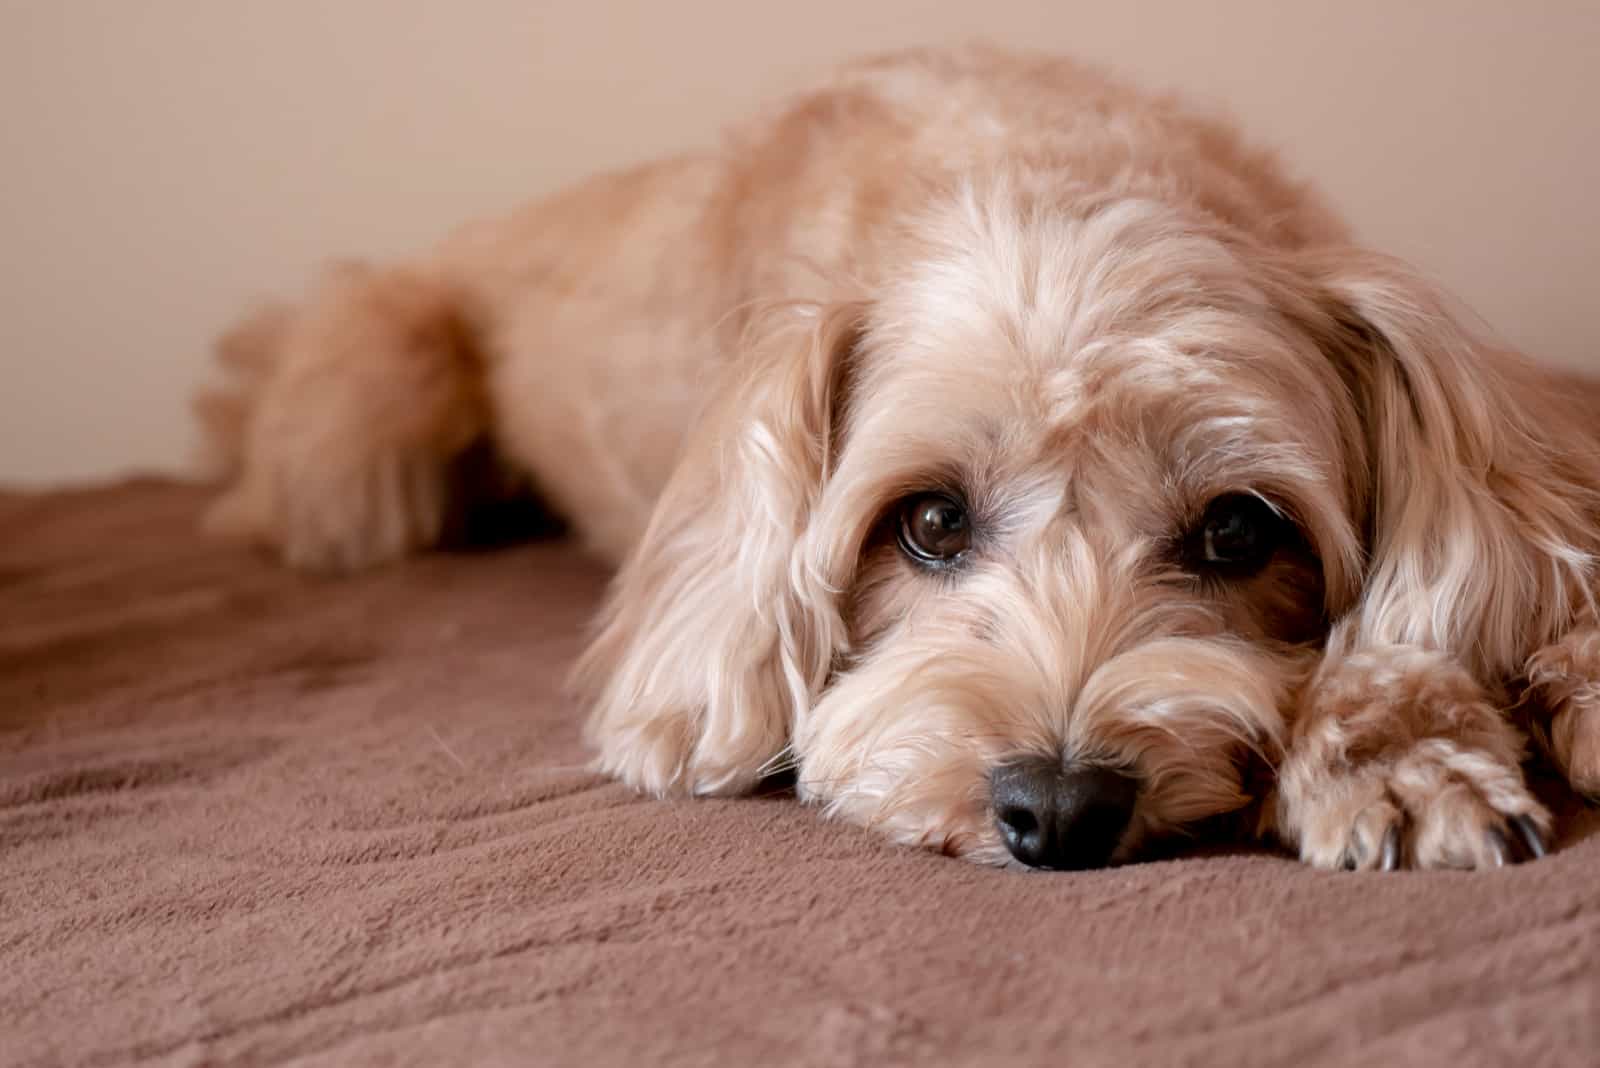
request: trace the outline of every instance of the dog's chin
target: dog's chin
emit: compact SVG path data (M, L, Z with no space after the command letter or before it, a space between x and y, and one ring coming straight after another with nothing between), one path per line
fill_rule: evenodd
M1089 867L1137 860L1146 845L1250 803L1243 770L1276 744L1285 670L1261 651L1226 642L1168 639L1141 645L1101 665L1080 689L1071 716L1052 711L1036 682L1025 684L995 668L1004 661L991 655L892 656L840 675L796 730L797 793L833 817L871 829L895 841L988 865L1021 867L1001 832L991 789L995 769L1022 758L1116 768L1136 782L1136 797L1112 849Z
M851 778L828 778L824 763L802 763L796 791L803 799L821 805L828 816L869 828L896 843L931 850L980 865L1017 870L1037 870L1036 866L1018 860L1001 835L989 793L989 764L962 753L931 759L941 740L927 736L886 754ZM1201 788L1197 774L1185 785L1168 780L1159 790L1142 791L1114 848L1100 866L1111 867L1141 860L1151 848L1187 837L1187 828L1237 811L1249 802L1237 770L1241 762L1230 754Z

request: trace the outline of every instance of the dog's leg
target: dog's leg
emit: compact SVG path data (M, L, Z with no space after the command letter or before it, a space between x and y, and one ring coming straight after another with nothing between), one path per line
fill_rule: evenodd
M1447 655L1415 647L1379 646L1331 655L1307 687L1279 775L1276 817L1280 833L1298 846L1301 858L1322 868L1478 868L1494 866L1544 852L1551 819L1526 788L1521 769L1522 739L1489 692Z
M1591 611L1583 623L1531 657L1525 673L1529 686L1529 700L1538 707L1536 714L1549 717L1536 725L1536 731L1549 755L1575 791L1592 801L1600 801L1600 627Z
M237 373L236 390L201 398L201 411L218 442L231 485L207 518L212 530L270 544L295 566L341 570L369 565L435 544L443 532L453 489L452 466L487 429L481 365L451 290L423 272L350 266L334 272L305 306L259 317L224 340L222 355Z

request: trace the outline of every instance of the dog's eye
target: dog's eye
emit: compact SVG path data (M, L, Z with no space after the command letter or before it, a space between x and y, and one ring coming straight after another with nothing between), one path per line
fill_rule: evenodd
M1261 569L1271 560L1284 538L1287 521L1262 499L1250 494L1224 494L1209 503L1198 527L1190 534L1190 556L1198 566L1234 576L1250 575Z
M971 547L971 532L967 511L963 505L951 496L941 493L923 493L908 497L901 507L899 541L901 549L918 562L927 564L949 562Z

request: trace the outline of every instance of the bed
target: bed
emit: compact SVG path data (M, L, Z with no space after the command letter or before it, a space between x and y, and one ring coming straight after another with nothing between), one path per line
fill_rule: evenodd
M1267 850L1225 849L1091 873L1030 875L995 871L889 845L850 827L830 825L788 796L664 803L643 799L587 771L576 709L561 687L606 574L560 540L426 558L347 580L307 578L195 533L201 492L181 484L144 480L66 492L0 494L0 1064L993 1064L1600 1064L1600 818L1576 805L1562 807L1560 851L1539 863L1483 874L1323 875Z

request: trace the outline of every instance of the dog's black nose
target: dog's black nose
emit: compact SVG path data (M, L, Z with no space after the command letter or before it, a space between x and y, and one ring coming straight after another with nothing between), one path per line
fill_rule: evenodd
M1109 768L1084 765L1062 765L1058 760L1031 758L1000 765L991 772L991 800L999 832L1014 858L1034 868L1078 870L1105 866L1111 858L1129 822L1137 795L1137 781L1127 774Z

